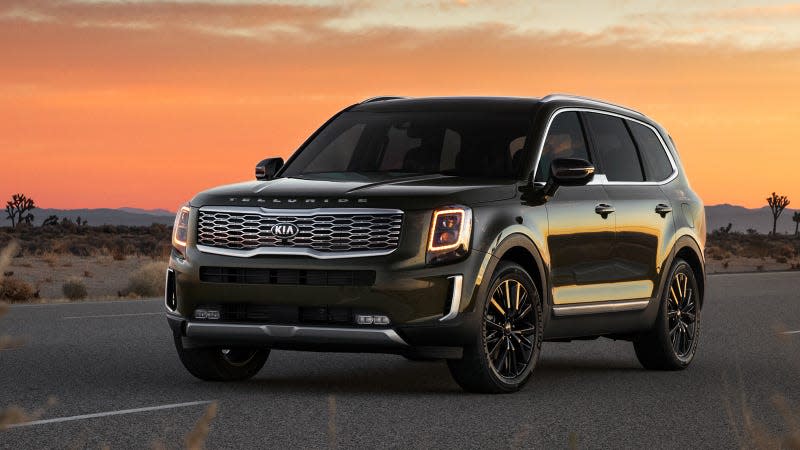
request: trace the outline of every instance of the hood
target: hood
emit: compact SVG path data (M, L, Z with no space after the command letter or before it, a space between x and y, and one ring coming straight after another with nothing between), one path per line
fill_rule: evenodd
M267 208L369 207L380 208L397 208L406 210L421 209L430 209L450 204L470 205L513 198L516 194L516 183L512 180L468 178L435 174L398 177L385 174L347 174L347 179L338 179L330 174L291 178L280 178L268 181L253 181L222 186L199 193L191 201L191 206L259 206Z

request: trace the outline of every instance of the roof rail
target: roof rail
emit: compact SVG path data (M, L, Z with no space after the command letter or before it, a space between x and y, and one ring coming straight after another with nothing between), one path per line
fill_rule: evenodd
M364 104L369 103L390 100L405 99L409 97L399 96L375 96L377 97L372 97L364 100L360 102L360 104Z
M563 94L558 93L554 94L550 94L540 100L543 102L561 100L577 100L589 103L593 103L599 105L608 106L631 112L640 115L645 116L640 112L628 107L623 106L606 101L586 97L568 94Z

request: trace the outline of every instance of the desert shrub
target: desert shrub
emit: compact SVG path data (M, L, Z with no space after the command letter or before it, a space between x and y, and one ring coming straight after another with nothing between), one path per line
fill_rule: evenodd
M126 259L127 258L127 254L126 253L122 248L118 247L113 247L110 249L110 253L114 261L122 261Z
M59 262L60 258L58 254L51 252L46 253L42 254L41 259L45 262L50 266L53 267Z
M143 297L154 297L163 295L164 291L164 280L167 264L162 262L152 262L141 267L130 275L127 287L122 292L123 296L137 295Z
M11 277L0 279L0 299L12 302L20 302L27 301L34 297L35 293L34 287L27 282Z
M789 260L785 257L783 256L779 256L775 258L775 261L778 263L787 263L788 261Z
M76 300L85 299L88 294L87 289L84 283L81 279L76 277L72 277L65 281L62 287L62 291L66 298L72 300Z

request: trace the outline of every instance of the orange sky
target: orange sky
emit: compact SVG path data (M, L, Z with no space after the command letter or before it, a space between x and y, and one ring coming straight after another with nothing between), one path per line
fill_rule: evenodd
M604 98L639 109L664 125L676 141L691 182L707 204L732 203L758 208L773 189L800 202L800 150L800 35L800 7L784 5L697 10L689 2L677 1L674 13L644 3L613 0L575 5L574 12L517 5L518 11L506 11L507 2L424 2L412 10L390 2L375 4L356 0L328 5L257 4L250 0L232 0L218 4L179 1L49 0L5 1L0 8L0 198L24 191L41 206L59 208L110 207L175 208L199 190L219 184L252 178L254 163L266 156L287 156L327 118L343 107L373 95L505 95L540 96L557 91Z

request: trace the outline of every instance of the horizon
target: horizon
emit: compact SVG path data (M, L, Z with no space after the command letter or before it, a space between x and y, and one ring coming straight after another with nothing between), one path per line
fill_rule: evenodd
M540 97L552 92L567 92L607 100L640 110L663 125L673 137L693 187L708 205L728 203L759 209L773 190L800 203L800 186L793 171L800 159L793 146L800 140L800 92L795 85L800 76L800 5L750 1L732 6L717 6L682 0L665 6L660 2L581 1L571 5L512 2L499 9L490 2L456 1L379 2L229 0L223 3L186 2L181 0L9 0L0 7L0 55L6 63L0 77L0 147L6 168L0 182L0 196L21 192L55 209L97 208L112 205L173 211L197 192L217 185L252 179L254 163L268 156L286 157L334 113L351 104L376 95L503 95Z

